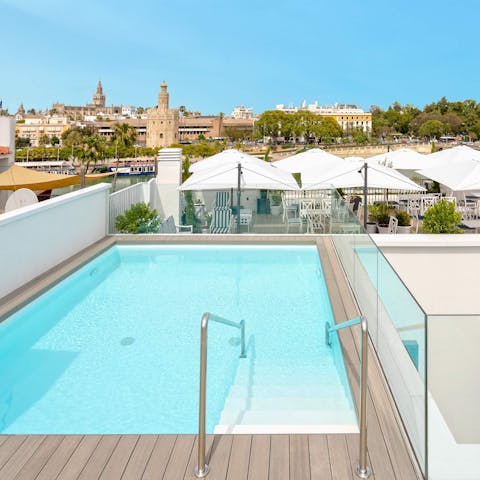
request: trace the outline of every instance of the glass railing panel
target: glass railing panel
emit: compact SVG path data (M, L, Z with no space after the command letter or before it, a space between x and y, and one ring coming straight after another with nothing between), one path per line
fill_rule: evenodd
M347 235L332 235L332 240L351 286L357 302L363 315L368 319L370 335L417 458L422 469L425 473L426 450L425 373L425 313L368 234L361 228L358 233ZM349 216L345 215L345 223L352 221L352 212ZM340 213L343 208L340 201L336 207Z
M433 480L447 479L466 480L479 478L480 466L480 416L479 412L480 400L480 357L479 353L480 335L480 315L428 315L428 351L427 355L428 375L428 464L429 478Z

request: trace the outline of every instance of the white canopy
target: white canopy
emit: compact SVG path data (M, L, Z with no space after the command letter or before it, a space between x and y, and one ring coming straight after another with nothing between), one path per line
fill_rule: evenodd
M236 165L240 162L242 165L251 164L251 163L259 165L266 164L267 162L247 154L234 149L229 149L192 164L189 169L191 173L203 172L209 170L223 166L230 165Z
M240 183L241 189L293 190L299 190L298 184L291 174L279 169L267 162L259 161L259 164L252 162L234 164L230 162L212 169L203 170L195 173L184 182L179 188L181 190L224 190L238 187L238 164L241 168Z
M348 156L350 157L345 157L345 159L343 160L350 162L356 162L361 161L365 162L364 157L358 156Z
M369 164L372 162L395 169L415 170L428 167L432 165L432 159L430 159L426 156L408 148L406 148L388 152L373 156L368 159Z
M318 148L310 149L295 155L273 162L273 165L285 171L292 173L302 173L305 171L315 169L329 169L343 164L344 160L343 159Z
M480 190L480 161L474 159L470 159L456 162L453 167L450 163L443 163L440 165L430 168L420 170L417 172L426 177L436 181L444 185L453 191L461 191Z
M435 165L443 164L448 163L457 163L471 160L475 160L480 161L480 152L472 148L465 145L459 146L443 150L427 155L427 158L435 160Z
M304 183L302 188L306 190L328 189L332 187L339 188L351 188L364 186L364 172L363 170L364 162L349 162L344 165L327 172L310 171L305 173L305 177L309 181ZM375 164L369 164L367 172L367 184L368 188L378 188L405 191L424 191L425 189L395 170L388 167Z

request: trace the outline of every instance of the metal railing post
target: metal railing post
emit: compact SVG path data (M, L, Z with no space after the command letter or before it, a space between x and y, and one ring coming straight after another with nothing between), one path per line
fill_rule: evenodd
M245 321L243 320L237 323L232 321L215 315L210 315L208 312L203 314L201 321L201 335L200 358L200 373L199 396L199 417L198 440L198 451L197 464L194 470L194 475L198 478L206 477L209 471L209 467L206 463L206 396L207 360L208 330L208 326L209 320L241 329L241 351L240 358L246 358L245 337Z
M368 324L366 319L362 316L361 321L361 359L360 398L360 436L359 459L359 463L356 467L355 472L359 478L366 479L370 477L371 471L367 464L367 432L366 413L367 391L368 350Z
M207 351L208 327L209 313L204 313L201 322L201 338L200 361L199 412L198 452L197 465L194 470L194 473L197 478L203 478L208 474L209 470L205 457L206 443L206 387L207 365Z

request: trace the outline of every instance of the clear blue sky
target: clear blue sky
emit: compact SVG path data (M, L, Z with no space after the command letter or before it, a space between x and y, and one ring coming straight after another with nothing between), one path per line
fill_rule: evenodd
M26 108L46 108L56 101L68 104L90 103L98 79L102 80L108 103L149 106L154 104L161 80L165 79L169 86L171 106L183 105L203 113L229 112L237 103L252 106L257 113L276 105L318 100L321 104L354 103L368 109L372 103L385 107L396 100L422 106L445 95L449 100L480 99L480 63L478 59L478 25L480 14L480 0L404 0L400 2L385 0L275 0L169 0L81 0L0 0L1 52L0 98L13 113L22 100Z

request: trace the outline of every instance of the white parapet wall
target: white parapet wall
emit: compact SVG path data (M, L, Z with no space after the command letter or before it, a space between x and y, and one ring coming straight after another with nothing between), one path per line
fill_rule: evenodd
M0 299L99 240L106 236L108 223L108 208L110 185L103 183L0 215L0 263L1 267L0 290Z

